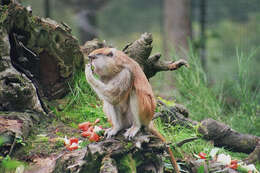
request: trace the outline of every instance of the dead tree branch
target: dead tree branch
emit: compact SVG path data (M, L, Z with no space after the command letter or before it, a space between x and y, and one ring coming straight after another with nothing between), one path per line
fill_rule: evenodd
M160 53L150 56L152 49L152 44L153 40L152 35L151 33L143 33L140 38L132 43L127 44L123 50L127 55L139 63L139 64L142 68L148 79L154 76L157 72L164 71L169 71L176 70L182 66L185 65L187 68L188 66L187 60L181 59L177 61L160 61L161 55Z

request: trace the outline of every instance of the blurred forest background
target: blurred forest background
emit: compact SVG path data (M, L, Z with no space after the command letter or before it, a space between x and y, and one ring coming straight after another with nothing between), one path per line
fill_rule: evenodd
M246 55L253 51L255 52L252 69L254 69L250 75L253 84L257 84L260 72L260 52L257 51L260 41L258 34L260 30L260 0L252 0L248 1L242 0L231 0L227 1L223 0L183 0L179 2L176 0L141 0L88 0L84 1L76 0L23 0L22 4L32 6L33 13L40 16L46 16L60 22L62 21L68 24L72 29L73 34L77 37L82 44L86 41L97 37L106 41L116 47L122 49L125 44L136 39L144 32L151 32L154 37L154 52L159 52L166 53L166 45L172 45L165 58L171 59L175 56L173 48L186 47L185 43L178 42L178 46L174 46L174 40L170 42L172 36L165 32L176 32L176 35L180 35L184 32L186 35L185 39L190 39L191 44L203 60L203 65L212 83L217 84L224 80L232 80L236 75L237 70L235 65L237 60L236 55L237 51L243 51ZM165 72L152 81L163 80ZM158 83L155 87L155 90L162 87L162 83ZM177 29L186 27L187 31ZM179 27L174 25L185 25ZM167 71L168 75L173 73Z
M166 72L157 74L151 81L156 94L166 98L173 98L187 106L192 113L194 119L202 119L208 116L214 117L229 124L232 127L242 132L251 133L256 135L260 135L260 105L259 83L260 67L260 53L259 49L260 39L258 35L260 31L260 0L163 0L48 0L21 0L22 4L32 6L33 14L45 17L49 17L59 22L64 22L70 26L74 35L78 38L81 44L96 37L106 41L121 50L127 43L136 40L144 32L152 32L154 39L154 44L153 53L159 52L163 53L163 58L170 60L176 60L180 58L186 58L191 64L196 66L199 59L202 65L200 68L189 73L185 76L185 69L175 72ZM245 123L239 123L242 117ZM175 86L178 91L173 90ZM221 113L225 115L220 118Z

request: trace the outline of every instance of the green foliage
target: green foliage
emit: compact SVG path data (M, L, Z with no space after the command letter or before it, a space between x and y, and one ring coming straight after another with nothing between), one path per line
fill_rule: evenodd
M250 78L251 64L254 56L254 52L249 55L246 55L241 52L237 51L237 75L232 78L232 80L224 80L222 85L216 84L212 87L210 87L206 74L201 67L198 56L194 54L192 50L191 50L189 58L190 69L181 69L176 72L176 80L179 93L176 97L178 102L185 104L190 112L191 119L200 120L210 117L217 120L222 121L230 125L234 129L244 133L248 133L256 135L260 135L259 128L260 130L259 105L259 100L260 96L259 92L259 83L255 83ZM256 89L252 88L253 84ZM229 98L233 101L230 103Z
M16 137L15 139L17 144L21 144L23 146L27 145L26 144L23 139L22 137Z
M126 155L121 158L119 164L118 163L119 167L119 171L121 172L130 173L136 172L136 165L135 161L132 157L132 153L131 155L130 153Z
M17 167L25 165L21 162L13 159L11 159L11 157L7 155L8 156L4 157L1 161L0 159L0 172L6 172L11 171L16 169Z
M175 104L176 104L174 100L167 100L160 97L157 98L160 100L168 106L175 106Z
M102 107L101 102L97 97L93 90L90 87L86 81L84 72L78 72L80 73L76 74L73 83L71 83L71 90L70 94L66 97L67 103L62 111L55 110L55 112L59 118L61 120L66 123L70 123L73 127L77 128L78 123L84 122L85 121L89 121L94 122L96 118L100 118L101 120L101 124L106 124L107 121L102 110Z
M207 77L201 66L200 62L197 55L191 49L189 56L189 62L190 68L182 68L177 71L175 76L176 80L176 85L180 94L176 96L179 103L185 103L187 107L190 112L191 118L197 120L201 120L207 117L213 117L218 119L218 116L222 114L222 107L221 92L218 98L213 89L208 87L208 82Z
M0 148L2 144L3 145L5 141L6 141L4 137L0 136Z

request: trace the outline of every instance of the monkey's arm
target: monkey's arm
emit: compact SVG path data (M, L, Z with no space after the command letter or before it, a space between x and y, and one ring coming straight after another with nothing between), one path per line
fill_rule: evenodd
M130 71L126 68L125 68L120 72L112 79L106 84L99 80L95 78L91 69L91 66L87 65L86 64L85 69L86 79L91 86L96 92L100 98L105 100L111 104L114 105L119 103L126 95L130 90L130 89L132 82L132 75Z

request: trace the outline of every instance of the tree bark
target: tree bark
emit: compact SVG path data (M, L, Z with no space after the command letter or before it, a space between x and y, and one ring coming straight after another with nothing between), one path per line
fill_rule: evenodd
M171 53L174 48L177 54L178 55L182 57L187 58L187 54L186 54L189 49L189 45L188 42L191 37L191 31L190 10L190 0L164 0L164 31L165 35L164 37L165 49L166 55L169 55L170 51Z
M50 0L44 0L44 9L46 19L47 17L51 17L51 9Z
M148 79L154 76L157 72L164 71L171 71L179 69L180 67L184 65L188 68L188 64L186 60L181 59L177 61L160 61L161 55L160 53L150 56L152 49L152 44L153 40L152 35L151 33L143 33L139 39L125 46L123 50L128 56L138 62L145 74Z
M51 100L63 97L69 92L69 83L76 71L83 68L83 55L80 50L78 42L71 34L71 29L66 24L62 23L60 24L50 19L40 18L32 15L30 10L28 10L20 5L15 3L10 3L8 8L3 9L1 15L3 23L2 23L8 34L11 47L10 55L12 62L16 69L17 69L26 75L34 84L38 91L41 98L47 100Z
M79 32L80 36L80 40L81 44L83 44L87 41L93 40L93 39L98 37L98 31L97 33L98 28L98 24L97 17L98 11L110 0L86 0L84 1L78 0L72 2L73 6L75 7L78 24Z
M207 41L206 34L206 24L207 8L207 1L205 0L200 0L200 53L202 68L206 71L207 71L207 67L206 52L206 39Z

